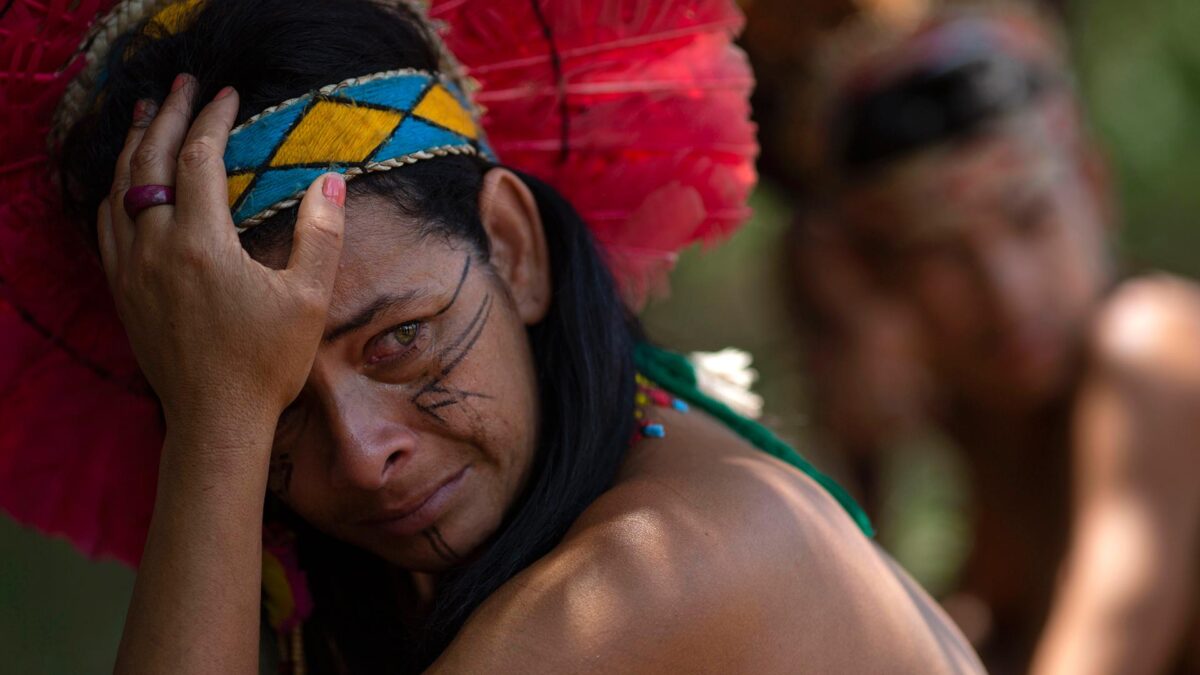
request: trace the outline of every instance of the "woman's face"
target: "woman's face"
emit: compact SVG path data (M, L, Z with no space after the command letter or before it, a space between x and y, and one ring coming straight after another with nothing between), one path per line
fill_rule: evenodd
M857 220L886 239L895 288L914 306L922 320L935 365L954 387L976 399L1007 407L1036 405L1059 392L1068 378L1082 331L1107 279L1106 225L1101 196L1083 169L1083 160L1061 145L1041 116L1029 116L962 145L927 152L898 169L889 181L877 188L874 201L862 200Z
M385 200L374 196L351 197L347 207L344 245L323 339L303 392L280 418L272 459L270 489L309 523L331 536L366 549L399 566L416 571L439 571L467 558L495 532L527 482L534 458L538 421L537 388L529 340L509 284L464 243L438 236L423 236Z

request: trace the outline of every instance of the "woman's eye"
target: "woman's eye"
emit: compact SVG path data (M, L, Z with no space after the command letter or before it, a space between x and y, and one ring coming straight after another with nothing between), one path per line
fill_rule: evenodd
M419 328L418 322L413 321L405 323L394 329L391 334L397 343L403 346L409 346L414 342L417 336Z
M423 323L419 321L409 321L394 327L379 336L368 345L366 353L366 360L372 364L390 361L404 356L413 349L422 332Z

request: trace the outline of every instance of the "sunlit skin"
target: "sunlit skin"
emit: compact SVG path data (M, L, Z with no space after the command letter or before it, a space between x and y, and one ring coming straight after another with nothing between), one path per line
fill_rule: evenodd
M1084 338L1087 320L1111 276L1105 252L1108 233L1098 177L1090 173L1089 158L1067 150L1061 141L1051 140L1049 122L1043 109L1006 121L1002 127L973 139L924 152L920 157L903 163L845 201L847 218L863 236L884 251L886 273L900 290L900 298L919 315L932 364L942 380L962 396L985 406L1024 412L1045 404L1067 386Z
M339 176L318 178L299 205L293 249L245 253L230 222L222 154L237 111L237 93L226 91L191 120L195 81L184 77L150 124L135 125L116 169L114 196L98 213L101 250L114 295L143 370L162 399L167 430L154 513L115 672L253 673L258 663L263 502L269 487L312 525L385 558L428 594L436 591L439 571L471 558L517 501L537 457L536 374L525 329L545 317L553 289L542 221L527 186L506 169L487 172L478 202L491 254L485 262L452 238L415 236L418 230L379 199L349 194ZM924 593L859 531L845 511L809 477L752 447L706 415L663 410L649 412L668 427L667 439L631 443L614 485L583 512L557 546L496 591L477 609L429 672L580 672L600 667L615 672L794 672L797 662L822 672L976 673L981 666L960 635ZM132 221L119 205L129 184L177 184L178 203L148 210Z

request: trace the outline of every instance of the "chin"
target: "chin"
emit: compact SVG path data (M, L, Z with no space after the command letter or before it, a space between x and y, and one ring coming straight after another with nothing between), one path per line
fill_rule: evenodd
M398 541L373 542L367 549L399 568L414 572L438 573L460 567L474 559L486 544L495 529L461 522L463 518L451 518L437 523L418 534L404 537Z

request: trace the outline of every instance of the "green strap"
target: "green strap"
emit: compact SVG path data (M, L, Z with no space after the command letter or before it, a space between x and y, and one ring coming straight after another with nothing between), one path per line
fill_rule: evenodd
M874 530L865 512L843 488L830 478L820 472L794 449L764 426L738 414L724 404L705 395L698 389L695 372L691 364L682 355L659 348L643 342L638 344L635 350L635 362L638 370L648 378L682 400L714 417L757 448L794 466L814 479L840 503L866 536L874 537Z

